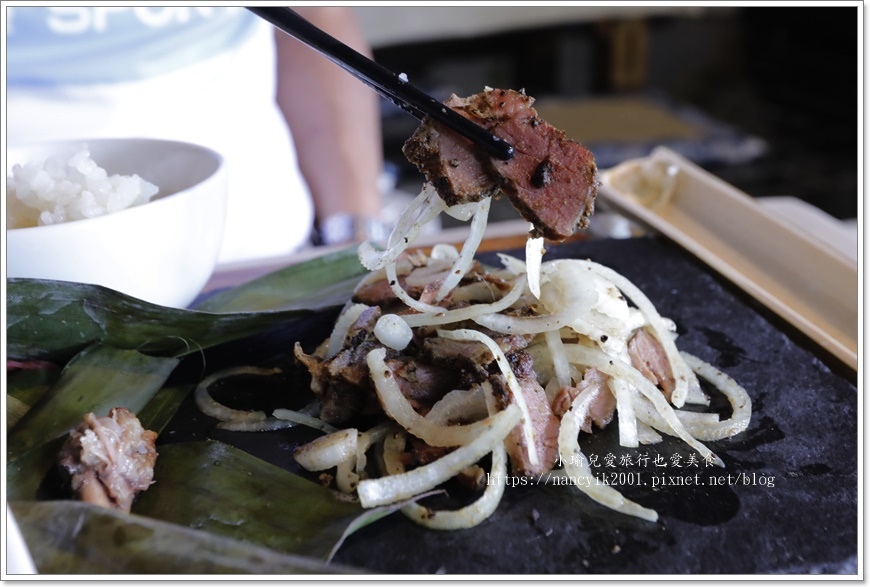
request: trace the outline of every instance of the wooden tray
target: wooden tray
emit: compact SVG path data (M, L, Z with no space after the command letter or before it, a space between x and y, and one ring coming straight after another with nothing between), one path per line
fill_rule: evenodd
M646 158L629 161L602 172L601 203L673 240L806 334L837 358L856 371L858 364L858 270L853 259L813 235L811 226L802 231L768 211L754 199L666 148L658 147ZM671 196L659 201L646 201L644 175L650 176L655 184L655 170L661 171L666 168L675 172Z

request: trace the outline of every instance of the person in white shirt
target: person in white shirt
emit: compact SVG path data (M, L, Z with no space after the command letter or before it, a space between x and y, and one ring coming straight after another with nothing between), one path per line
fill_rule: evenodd
M226 231L219 264L290 254L309 243L313 225L347 228L324 233L326 244L363 239L367 219L377 219L382 206L378 180L383 166L377 94L334 64L245 9L229 7L68 7L7 7L7 141L8 145L56 139L143 136L181 140L209 146L226 157L230 179ZM308 20L363 53L369 48L350 8L309 7L296 9Z

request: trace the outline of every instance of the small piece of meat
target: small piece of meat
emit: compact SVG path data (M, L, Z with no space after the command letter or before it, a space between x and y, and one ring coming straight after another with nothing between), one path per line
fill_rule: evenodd
M552 411L544 389L540 386L535 378L531 358L526 352L519 352L509 358L521 389L530 414L532 427L537 449L538 462L536 466L530 462L528 447L526 443L522 423L514 428L505 440L505 447L510 459L511 469L514 474L524 476L537 476L550 471L558 459L558 436L560 421ZM505 409L513 400L503 376L499 374L491 379L495 388L500 388L500 392L494 394L499 409Z
M460 373L456 371L443 366L408 357L399 357L385 362L393 373L402 393L416 411L425 415L435 402L443 398L445 394L458 387L460 383Z
M398 301L390 286L390 285L382 271L380 277L376 279L367 279L360 283L355 289L352 296L352 301L372 306L379 306L383 309L389 308ZM406 291L413 292L414 288L409 288L405 282L405 277L416 268L427 266L428 258L421 250L404 251L396 261L396 270L399 283Z
M438 337L426 338L424 345L424 351L435 359L453 365L473 363L478 366L486 366L494 360L492 354L486 346L476 341L461 341ZM477 327L476 330L490 337L507 356L527 348L534 335L513 335L498 333L485 328Z
M428 117L404 146L403 151L410 162L416 165L448 205L474 201L504 193L525 219L534 225L533 236L542 236L555 241L562 241L588 225L600 183L593 155L581 144L567 138L563 132L540 118L532 106L534 99L521 92L511 90L489 89L466 99L452 95L444 104L514 146L515 156L506 161L493 158L466 139Z
M585 371L583 380L576 385L563 387L557 394L553 401L553 412L560 418L570 409L573 402L580 393L586 391L595 394L595 398L592 402L585 418L580 427L586 433L592 433L592 423L601 429L612 421L616 407L616 400L607 384L608 379L607 375L595 369L590 368Z
M348 329L347 338L352 339L358 336L361 331L368 333L372 332L378 320L382 314L381 309L376 306L372 306L363 310L354 322Z
M361 330L348 339L348 344L333 357L325 360L315 355L306 354L297 342L294 348L294 353L297 359L308 371L312 378L312 389L320 399L320 418L326 422L336 426L346 424L361 413L370 413L372 406L377 404L366 361L366 356L371 350L381 347L380 343L370 338L370 332Z
M470 370L482 376L487 373L486 366L494 360L492 354L486 346L477 342L455 340L439 337L430 337L425 339L423 346L424 353L436 361L457 370Z
M355 341L355 337L351 337L347 345L334 356L326 361L326 372L329 377L343 380L354 385L362 385L369 377L369 371L366 359L367 354L371 351L382 346L379 342L370 340Z
M373 413L377 401L373 390L348 383L339 379L328 382L319 396L320 400L320 409L319 416L321 420L335 426L346 425L359 415Z
M357 415L374 413L378 406L365 357L371 350L383 347L373 334L373 329L381 312L380 308L374 306L364 310L350 328L344 346L334 356L324 359L322 354L306 354L298 342L294 348L295 357L308 371L312 378L311 390L320 397L320 418L331 425L343 425L349 423ZM394 356L395 352L388 349L388 356Z
M136 495L150 486L153 479L153 469L157 456L155 445L157 434L144 429L136 416L124 408L113 408L106 417L96 417L92 412L86 415L82 424L71 433L61 450L59 461L61 467L70 475L72 488L82 500L106 507L129 512Z
M396 301L397 299L386 278L374 280L361 286L353 293L352 300L356 303L362 303L371 306L379 306L383 307Z
M311 376L313 381L312 390L318 394L322 392L321 385L325 377L325 363L322 358L313 354L309 354L305 353L300 343L296 342L294 346L294 355L299 363L308 371Z
M365 310L350 328L345 345L338 353L327 359L305 353L297 342L294 349L296 358L308 371L312 378L312 389L320 399L320 418L333 425L346 425L358 415L369 415L380 411L380 405L371 379L366 357L372 350L384 347L373 335L372 330L380 314L378 306ZM425 414L431 406L448 392L460 386L461 373L446 366L418 357L401 356L395 350L387 349L387 363L396 375L396 379L403 393L415 409Z
M628 346L628 352L631 359L632 366L639 370L644 376L660 388L669 402L676 383L675 378L666 354L659 340L645 329L639 329L629 341Z
M485 470L480 466L475 464L465 468L458 473L454 478L459 484L467 489L474 491L480 491L486 486L487 474Z
M506 353L509 364L513 372L518 379L527 379L531 378L536 380L536 374L534 370L534 363L532 357L528 353L520 351L514 351L516 352Z
M475 147L466 139L454 131L427 117L403 147L403 152L408 160L417 166L445 202L451 206L463 203L478 201L486 197L499 195L500 187L485 162L485 155L478 153Z
M432 447L422 440L413 436L409 436L409 451L402 454L402 462L407 466L411 466L426 465L439 459L453 451L454 447Z
M355 291L352 298L353 302L390 309L399 302L386 277L364 284ZM412 297L424 303L438 305L435 299L435 295L440 287L442 281L434 280L427 281L422 285L416 286L408 282L414 271L411 275L403 276L398 276L398 285Z

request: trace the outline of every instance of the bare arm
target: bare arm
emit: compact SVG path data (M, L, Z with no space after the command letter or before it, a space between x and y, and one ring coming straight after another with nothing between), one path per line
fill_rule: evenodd
M338 66L288 35L276 30L278 61L277 101L293 133L302 172L312 192L318 222L336 214L352 214L356 216L376 218L381 210L381 195L377 185L382 166L382 146L377 94ZM297 9L300 14L314 24L362 53L371 54L350 7L308 7Z

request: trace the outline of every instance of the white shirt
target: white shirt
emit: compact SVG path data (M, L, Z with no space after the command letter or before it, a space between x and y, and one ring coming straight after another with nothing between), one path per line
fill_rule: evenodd
M153 7L145 8L91 7L12 8L7 20L7 136L9 144L49 140L144 136L188 141L210 147L226 157L230 182L225 238L218 263L236 262L291 253L307 242L313 218L312 198L299 172L290 132L275 102L275 52L272 26L243 9L218 7Z

